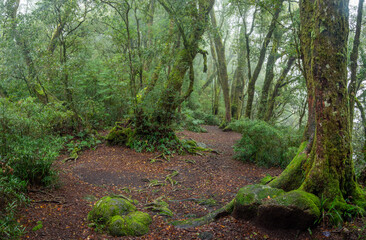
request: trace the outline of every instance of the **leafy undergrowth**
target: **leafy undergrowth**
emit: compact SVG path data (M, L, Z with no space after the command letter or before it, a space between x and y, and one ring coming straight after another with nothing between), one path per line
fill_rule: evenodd
M272 168L268 169L232 159L233 153L232 147L236 141L240 139L240 134L233 132L223 132L216 127L205 126L209 133L196 133L184 131L177 135L182 139L193 139L221 153L206 153L202 155L174 155L165 159L160 157L155 153L140 153L124 147L116 146L99 145L95 150L90 149L82 152L76 161L63 162L63 155L55 166L60 170L61 187L51 192L40 189L33 189L29 195L32 200L28 207L22 210L19 220L26 228L25 239L115 239L102 232L89 227L86 218L94 203L103 196L112 194L123 195L136 201L137 208L150 214L153 220L150 230L142 239L319 239L355 239L365 237L365 230L362 218L336 229L328 228L325 224L311 230L300 232L289 230L269 230L261 228L250 222L236 220L230 216L204 226L190 229L182 229L172 226L169 222L173 221L200 217L221 207L233 199L239 188L249 184L257 183L268 174L275 176L282 171L278 168ZM131 237L125 239L135 239Z

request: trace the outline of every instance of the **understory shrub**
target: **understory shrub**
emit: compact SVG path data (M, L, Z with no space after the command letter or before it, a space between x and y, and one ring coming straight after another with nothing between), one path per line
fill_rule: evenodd
M207 130L203 127L200 125L219 125L220 121L219 121L218 117L210 114L207 114L201 111L194 111L188 108L184 108L182 111L181 118L181 126L185 129L195 132L207 132Z
M57 157L64 143L64 139L57 133L71 126L71 113L60 103L45 104L39 103L33 98L29 98L18 101L12 101L6 98L0 98L0 239L17 239L23 233L23 229L16 220L16 211L18 207L27 201L24 193L27 189L27 185L35 185L48 186L56 183L57 173L52 167L52 163Z
M3 162L0 168L0 239L17 239L24 233L24 229L16 220L16 213L17 208L27 202L27 199L24 193L26 189L26 182L22 181L18 178L12 175L12 170L8 165L7 167Z
M227 128L238 132L242 134L242 138L239 140L234 147L236 153L235 158L245 162L251 162L261 166L270 167L275 166L285 168L296 154L297 148L300 144L301 138L301 134L296 131L291 131L287 128L277 128L263 121L257 120L240 120L230 124Z

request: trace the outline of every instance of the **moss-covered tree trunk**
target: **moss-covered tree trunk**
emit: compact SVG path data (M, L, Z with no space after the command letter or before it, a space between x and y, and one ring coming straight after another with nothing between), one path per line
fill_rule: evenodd
M213 39L214 41L217 59L217 64L218 72L222 89L223 91L225 107L225 120L227 123L231 122L231 109L230 94L229 81L228 77L226 60L225 53L225 48L219 32L217 28L216 18L214 10L212 9L210 13L210 17L212 26L214 30L213 31Z
M288 190L298 189L323 197L338 201L340 207L344 206L345 200L352 196L352 200L357 203L366 198L356 183L352 158L347 85L347 44L349 27L348 22L348 0L318 0L314 1L302 0L300 4L301 22L301 40L303 61L308 90L308 99L309 117L306 138L300 149L300 154L296 157L279 177L270 183L270 186Z
M355 97L355 101L358 108L360 112L362 122L364 133L364 138L363 151L364 159L366 159L366 117L364 108L361 102L356 98Z
M352 133L354 114L354 109L356 94L358 89L357 88L357 70L358 64L357 64L359 53L360 38L362 25L363 8L364 0L359 0L358 6L358 10L356 24L356 29L355 36L354 38L352 51L350 55L350 71L351 73L349 87L348 91L349 93L349 101L350 115L351 133Z
M240 35L239 40L240 38L239 52L237 60L237 66L234 77L233 84L232 83L231 106L232 110L231 113L233 118L237 120L239 120L241 116L242 109L244 96L245 78L245 58L246 54L245 43L245 36L244 27L242 26L240 30Z
M276 83L272 92L267 102L267 107L265 115L264 120L268 122L272 120L274 110L275 110L276 99L280 94L280 90L283 86L287 85L286 84L285 80L292 67L294 63L296 58L292 56L290 56L287 62L286 66L283 70L279 78Z
M217 77L214 81L213 95L214 93L213 99L212 114L216 116L219 114L219 103L221 90L220 86L218 82L218 81Z
M266 111L268 104L268 98L270 86L271 86L274 78L274 66L277 59L277 57L278 45L280 41L281 35L280 31L277 29L274 34L273 43L272 49L267 61L266 72L264 81L260 98L259 103L258 114L257 118L260 119L264 119Z
M214 4L214 0L205 1L203 0L197 0L196 8L191 11L192 25L188 34L184 31L183 26L180 21L175 21L183 41L183 48L180 49L176 55L174 63L169 72L168 78L157 105L149 121L159 127L158 131L165 130L161 133L171 134L173 131L171 128L175 118L174 117L176 110L184 100L188 98L193 90L194 76L193 61L198 53L207 54L199 49L199 43L206 29L206 25L208 21L208 16ZM175 10L171 8L170 4L163 0L158 1L174 20L176 18L175 14ZM189 74L189 86L186 92L182 95L182 88L187 71ZM136 122L137 128L144 128L144 121ZM157 130L151 129L152 133Z

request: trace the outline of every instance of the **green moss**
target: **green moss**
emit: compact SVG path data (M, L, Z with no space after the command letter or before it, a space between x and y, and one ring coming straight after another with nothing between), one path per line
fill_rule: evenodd
M134 134L132 129L130 128L124 128L117 125L118 126L113 127L113 128L106 137L107 142L111 145L123 145L127 144L129 140L133 135Z
M320 200L315 195L302 191L298 190L294 190L264 202L258 209L258 217L257 219L258 223L266 227L275 228L283 228L306 229L312 226L315 222L320 216Z
M127 236L129 235L129 231L125 220L122 216L118 215L113 217L112 217L108 225L108 229L109 233L113 236Z
M200 218L194 219L189 219L181 221L177 221L171 222L172 225L181 228L189 228L201 226L209 223L221 217L226 216L232 213L234 206L234 200L231 201L231 202L221 208L214 211Z
M303 142L300 146L297 154L295 157L282 173L279 177L276 178L271 182L268 185L274 188L280 188L286 191L290 191L296 189L300 187L304 178L304 172L302 168L303 163L307 160L307 155L304 151L307 145L307 142Z
M121 216L118 215L113 217L108 224L108 230L111 235L120 237L121 236L141 236L146 234L149 230L149 224L151 223L151 219L147 214L147 216L143 213L139 212L141 213L133 213L133 215Z
M127 215L126 217L130 218L143 224L148 226L149 225L152 223L152 220L149 214L144 212L139 211L135 211Z
M171 217L175 215L174 214L169 208L169 204L164 201L160 200L161 201L156 201L153 203L152 203L147 207L146 208L159 213L159 215Z
M120 215L125 215L136 210L136 207L128 201L122 198L106 196L101 199L94 205L93 209L89 212L88 217L88 221L99 223L105 223L109 221L113 216Z
M265 185L272 181L274 178L275 180L275 178L268 174L265 176L265 177L260 180L260 184Z
M37 225L31 229L33 230L31 231L37 231L41 229L42 227L43 229L43 225L42 221L37 221Z
M235 200L238 204L245 205L255 203L259 203L264 199L269 198L267 197L274 198L281 195L285 193L282 189L279 189L273 188L269 186L256 184L257 185L249 185L244 187L239 190Z
M240 189L234 201L234 209L233 214L235 218L251 219L257 216L258 207L265 201L269 199L275 198L286 193L281 189L276 189L265 185L261 185L249 185L245 187Z
M299 190L294 190L278 197L273 199L272 202L283 206L293 206L298 208L304 211L306 211L317 216L318 217L320 217L320 199L316 196L310 193Z

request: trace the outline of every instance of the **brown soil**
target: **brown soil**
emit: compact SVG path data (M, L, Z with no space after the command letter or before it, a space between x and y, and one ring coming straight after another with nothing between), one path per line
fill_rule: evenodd
M230 216L221 219L205 226L189 229L179 229L170 225L170 221L202 216L228 203L235 195L238 189L246 185L256 183L267 174L276 175L280 174L282 170L277 168L266 169L234 160L232 147L236 141L240 139L240 134L233 132L223 132L216 127L210 126L204 126L209 133L196 133L185 131L178 134L181 138L197 140L220 153L207 153L201 156L184 155L184 156L175 155L168 160L150 161L159 154L153 153L139 153L124 147L101 145L95 150L88 150L82 153L77 161L64 163L60 160L55 165L60 171L60 187L54 190L33 190L29 192L29 196L32 200L29 206L22 211L20 221L26 228L27 232L23 239L117 239L102 233L98 233L88 226L86 217L92 206L99 198L109 194L122 194L139 201L138 208L149 213L153 218L153 223L150 227L150 233L140 239L289 239L353 239L354 234L351 230L350 238L346 237L347 231L325 230L320 227L313 229L312 236L309 231L300 232L293 230L270 230L262 228L251 222L237 220ZM164 217L144 209L144 205L162 196L169 204L171 210L175 213L173 217ZM193 199L211 199L216 200L217 205L212 207L200 205ZM178 175L172 178L179 183L173 185L164 178L174 171L179 171ZM35 232L31 229L37 225L37 221L42 221L43 227ZM155 179L164 186L151 186ZM133 237L126 237L122 239L137 239Z

